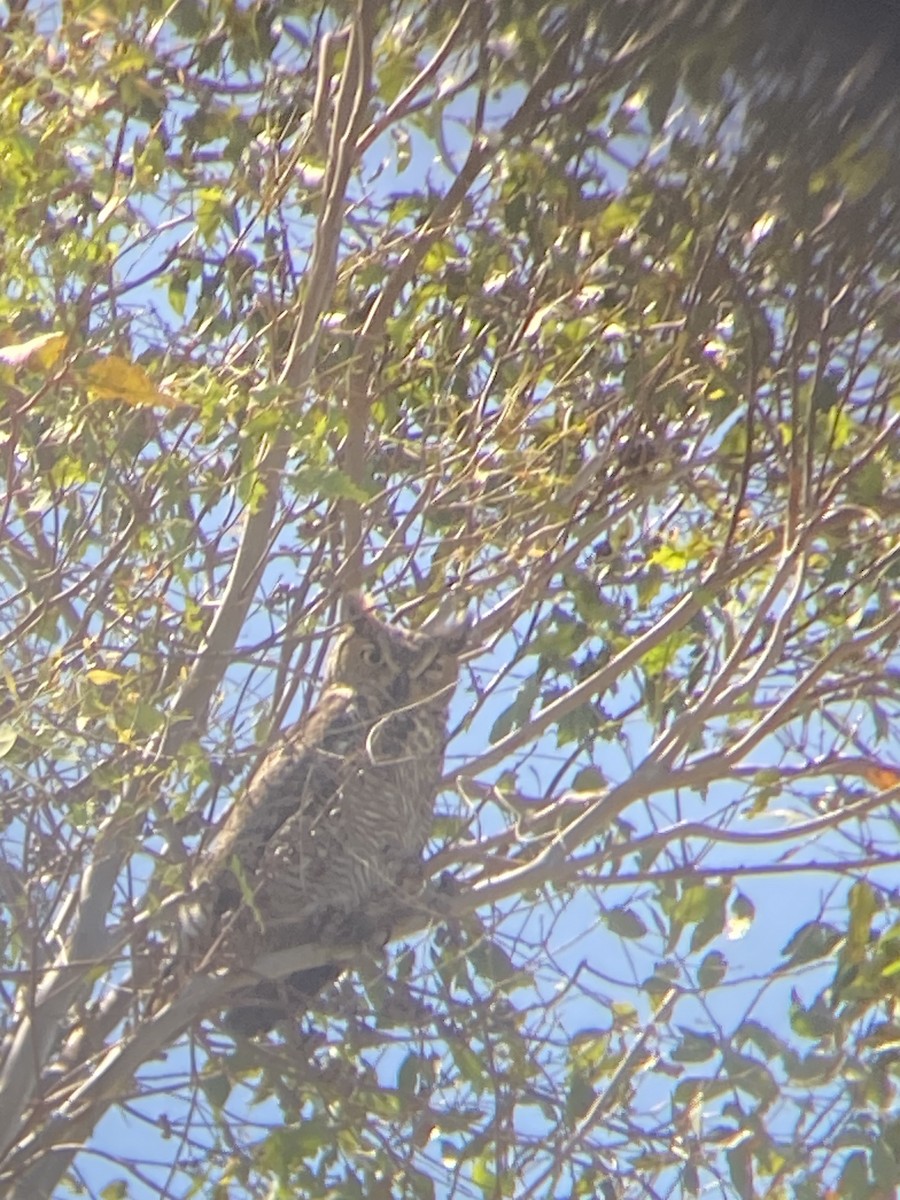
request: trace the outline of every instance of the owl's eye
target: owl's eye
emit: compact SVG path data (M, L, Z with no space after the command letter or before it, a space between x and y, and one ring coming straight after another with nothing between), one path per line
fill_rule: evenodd
M378 665L382 660L382 654L380 648L375 643L367 642L361 645L358 652L359 658L362 662L368 665Z
M425 676L430 685L435 686L449 679L454 675L456 667L454 661L439 655L430 662L425 671Z

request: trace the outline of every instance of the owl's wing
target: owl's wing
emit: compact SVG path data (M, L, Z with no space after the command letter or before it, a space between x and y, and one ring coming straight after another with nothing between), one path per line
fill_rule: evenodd
M355 697L348 689L335 688L324 693L316 707L267 755L243 795L236 800L226 820L198 865L197 883L214 883L230 876L232 888L235 882L231 868L235 862L250 882L261 865L268 845L284 824L302 808L313 792L321 795L331 765L337 775L345 754L360 740L362 725ZM309 785L315 771L316 788ZM230 905L217 904L219 910Z

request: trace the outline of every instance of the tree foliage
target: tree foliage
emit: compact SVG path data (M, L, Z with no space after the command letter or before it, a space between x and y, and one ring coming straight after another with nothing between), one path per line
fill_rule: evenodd
M778 91L751 38L752 4L703 25L691 5L460 3L449 5L109 1L60 8L12 4L2 26L0 371L3 498L0 883L3 1019L0 1059L0 1189L12 1196L582 1196L889 1197L900 1180L900 1127L896 1115L900 910L897 894L898 700L898 250L890 121ZM355 966L299 1027L260 1044L231 1040L214 1021L223 995L249 978L221 963L189 973L168 961L192 861L274 737L311 706L343 592L362 584L384 610L416 625L437 609L468 607L476 634L457 699L425 895L382 961L351 947L309 947L257 969L276 973L341 954Z

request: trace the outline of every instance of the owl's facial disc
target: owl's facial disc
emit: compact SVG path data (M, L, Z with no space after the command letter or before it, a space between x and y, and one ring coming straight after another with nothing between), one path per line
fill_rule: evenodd
M391 681L388 689L391 698L396 703L398 707L404 705L408 702L410 695L410 678L408 672L400 671Z

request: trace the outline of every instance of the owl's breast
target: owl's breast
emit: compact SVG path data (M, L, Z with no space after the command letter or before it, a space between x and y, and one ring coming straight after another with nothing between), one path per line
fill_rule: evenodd
M366 750L373 764L378 765L395 762L427 759L430 767L439 772L446 738L444 726L437 723L429 713L411 706L404 709L387 713L371 722L366 742Z

